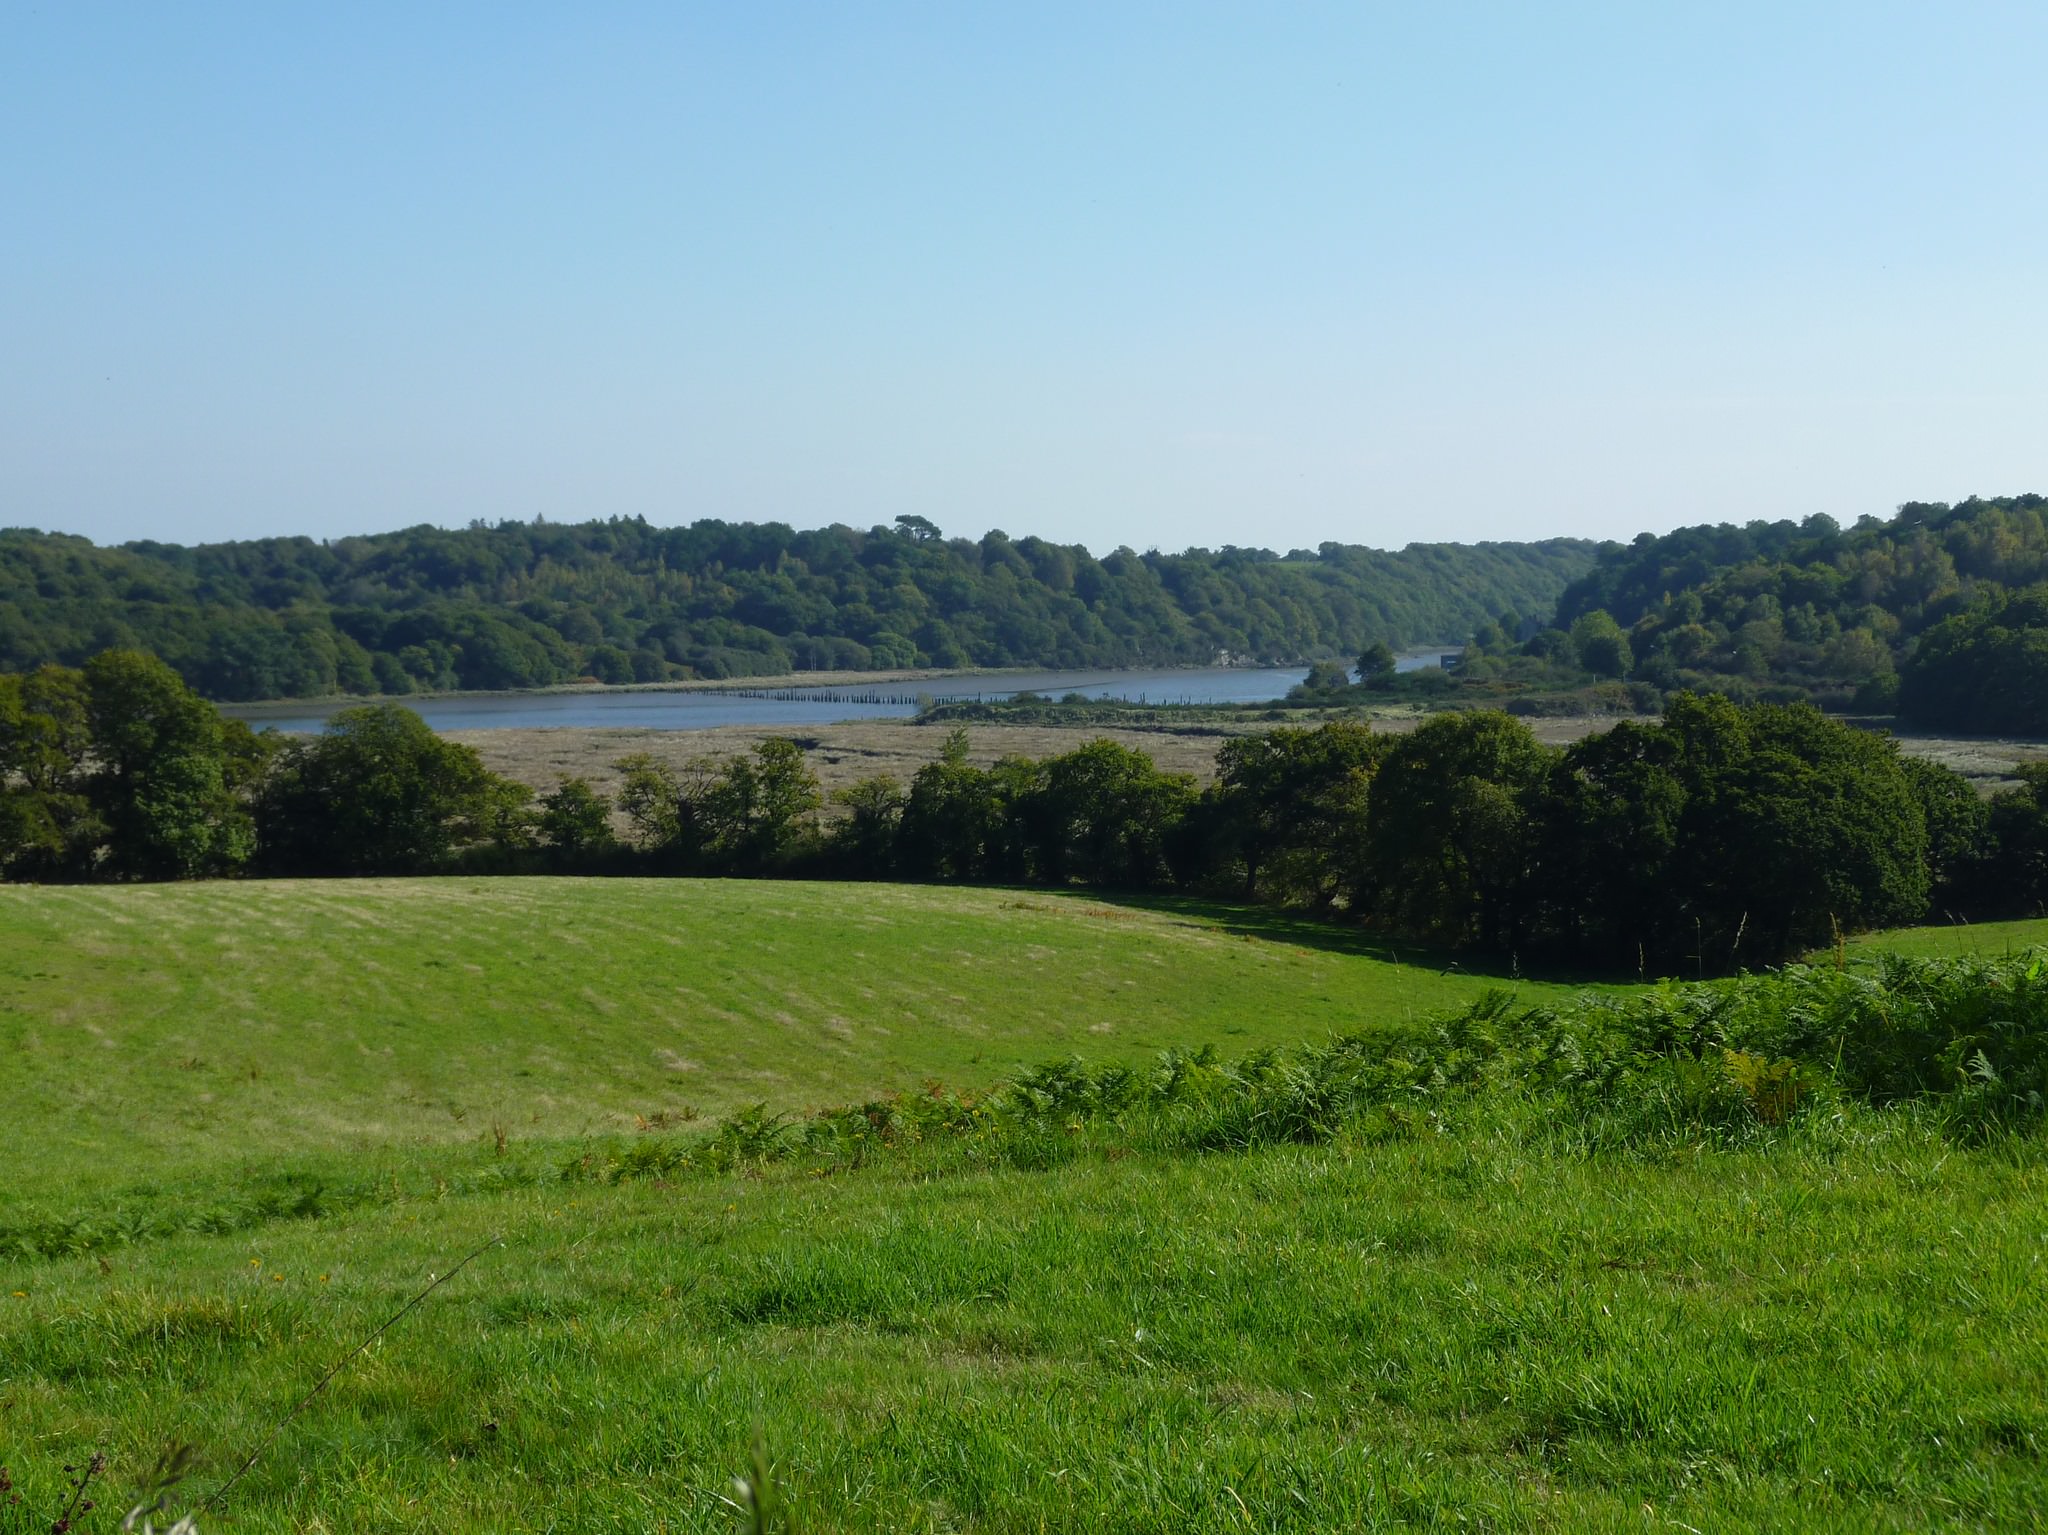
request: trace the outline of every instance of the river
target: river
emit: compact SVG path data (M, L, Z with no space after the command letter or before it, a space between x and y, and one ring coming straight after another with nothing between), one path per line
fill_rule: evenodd
M401 700L437 731L507 728L616 728L693 729L723 726L828 724L852 720L908 717L917 713L918 700L1007 699L1027 690L1057 698L1070 694L1140 703L1224 704L1278 700L1306 676L1305 667L1058 671L967 674L917 680L800 687L735 685L721 688L589 690L432 696ZM319 731L331 715L362 701L341 700L222 705L222 712L245 720L253 727L300 734ZM1403 672L1441 663L1440 651L1403 656L1397 664Z

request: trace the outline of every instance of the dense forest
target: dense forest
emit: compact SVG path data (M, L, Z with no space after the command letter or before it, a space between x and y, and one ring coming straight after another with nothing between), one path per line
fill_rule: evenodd
M609 684L762 675L801 669L1003 666L1092 667L1295 660L1353 653L1373 639L1396 645L1454 641L1500 611L1543 612L1593 563L1590 541L1412 546L1395 553L1330 543L1281 556L1260 548L1107 554L991 532L980 539L946 538L925 519L901 517L896 528L810 530L709 521L667 529L639 520L430 528L330 541L288 538L184 547L148 542L101 548L82 538L17 529L0 532L0 670L73 665L112 647L155 653L204 696L222 701L542 686L588 678Z
M1105 666L1322 660L1383 646L1470 640L1460 679L1472 700L1532 710L1546 691L1574 709L1652 710L1677 690L1888 714L1940 730L2048 735L2048 497L2026 496L1909 505L1845 529L1828 517L1694 527L1598 547L1582 541L1413 546L1391 553L1331 543L1281 556L1260 548L1107 554L1001 534L949 539L919 517L867 531L705 522L663 529L640 520L431 528L340 540L281 539L182 547L145 542L104 549L79 538L20 530L0 531L0 669L76 664L110 647L157 653L202 695L222 701L542 686L581 679L620 683L917 666Z
M1828 707L1898 714L1915 725L1966 732L2048 734L2048 497L2025 495L1955 504L1908 503L1889 521L1867 516L1846 530L1829 518L1692 527L1602 548L1593 567L1564 590L1548 628L1510 616L1479 627L1465 671L1470 682L1534 684L1624 680L1661 693L1690 688L1746 699L1809 699Z
M543 795L487 772L472 749L444 740L401 704L344 709L318 737L257 736L198 697L160 660L135 652L107 652L78 669L0 676L0 874L23 880L171 879L239 874L360 875L443 871L787 875L1190 891L1322 909L1422 943L1625 971L1726 969L1778 961L1857 929L1913 922L1931 913L1982 915L2035 911L2048 897L2048 765L2021 770L2021 786L1986 803L1961 778L1805 705L1738 705L1723 697L1677 694L1656 724L1627 723L1556 750L1500 711L1443 712L1402 736L1343 721L1229 739L1208 790L1106 739L1051 758L972 766L963 731L908 783L870 777L826 801L797 744L773 737L735 761L675 768L647 756L623 759L617 801L572 778Z

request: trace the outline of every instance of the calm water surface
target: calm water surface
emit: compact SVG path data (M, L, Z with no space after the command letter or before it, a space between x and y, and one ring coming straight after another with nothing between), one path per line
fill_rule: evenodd
M693 729L727 726L822 724L865 719L909 717L917 712L917 698L1001 700L1029 690L1057 698L1069 694L1139 703L1233 703L1277 700L1307 675L1305 667L1260 669L1221 668L973 674L918 681L793 688L770 687L753 696L734 690L585 692L542 694L501 694L403 700L438 731L539 727ZM313 732L355 699L315 703L225 704L222 712L247 720L254 728L273 727L284 732ZM1438 663L1438 653L1402 657L1403 671Z

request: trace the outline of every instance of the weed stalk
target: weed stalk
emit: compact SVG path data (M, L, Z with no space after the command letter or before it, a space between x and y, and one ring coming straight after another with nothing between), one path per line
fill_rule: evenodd
M501 1244L501 1236L493 1235L465 1256L446 1272L432 1279L430 1283L334 1363L280 1420L226 1481L203 1501L198 1512L212 1510L256 1463L300 1412L333 1380L346 1365L363 1352L381 1335L488 1249Z

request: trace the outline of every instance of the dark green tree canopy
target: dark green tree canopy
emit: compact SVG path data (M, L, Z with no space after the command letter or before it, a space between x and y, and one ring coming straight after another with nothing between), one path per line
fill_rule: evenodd
M1870 517L1847 531L1828 518L1694 527L1602 547L1593 570L1569 584L1557 605L1553 628L1520 645L1515 655L1543 660L1552 672L1566 660L1593 677L1627 678L1668 691L1713 690L1770 702L1802 697L1862 712L1898 712L1917 725L1963 731L2048 733L2048 524L2048 498L2028 495L1953 504L1908 503L1889 522ZM1502 659L1501 636L1482 629L1473 658L1486 677L1516 677L1518 662Z
M2048 582L2008 592L1990 591L1970 610L1942 620L1921 636L1900 677L1900 710L1919 723L1941 729L2048 736Z
M835 794L830 815L800 745L773 737L728 760L623 758L615 801L580 779L561 782L539 802L394 703L343 710L320 736L288 741L225 721L154 657L111 650L79 670L0 675L0 874L19 879L176 879L252 870L276 875L395 874L442 871L884 876L1223 893L1319 909L1406 940L1617 969L1718 971L1793 958L1845 933L1922 918L1932 901L1963 914L2029 911L2048 899L2048 768L2022 770L2020 787L1986 802L1946 768L1902 759L1894 742L1801 705L1740 706L1723 695L1676 694L1658 723L1626 723L1555 750L1507 713L1468 709L1429 716L1404 735L1342 721L1227 739L1206 792L1132 747L1099 738L1051 758L975 764L966 732L955 730L907 788L876 778Z
M243 727L230 725L156 657L132 650L110 650L93 657L80 673L47 666L25 676L0 677L0 870L24 877L178 879L229 872L248 856L253 831L240 791L263 752Z
M535 828L557 866L566 868L587 867L612 852L618 843L611 825L611 804L583 777L567 777L555 789L540 797Z
M1516 893L1525 881L1527 863L1526 798L1547 769L1551 756L1523 722L1492 710L1434 716L1391 745L1373 782L1367 824L1373 880L1369 898L1373 909L1404 930L1434 932L1453 942L1476 941L1494 947L1511 935Z
M1227 740L1218 751L1218 781L1210 797L1213 857L1243 865L1245 895L1271 894L1291 903L1325 906L1356 902L1365 873L1365 837L1370 786L1391 738L1354 722L1335 722L1316 729L1288 727Z
M1398 661L1392 649L1383 639L1376 639L1365 647L1357 657L1356 664L1360 682L1368 686L1383 684L1396 676Z
M488 838L496 815L524 791L488 773L474 749L442 740L412 711L388 704L344 710L332 717L324 734L286 746L258 803L259 855L263 867L276 872L331 874L409 873L437 866L457 847Z
M1029 665L1059 667L1213 663L1219 655L1280 662L1353 654L1366 642L1455 642L1483 615L1509 608L1546 610L1592 562L1593 544L1570 539L1527 544L1415 545L1394 553L1334 544L1284 557L1248 548L1103 556L1030 537L947 538L927 519L907 514L895 528L809 530L707 521L667 529L633 518L573 525L508 523L453 531L430 528L328 542L287 538L186 548L147 542L103 549L81 539L17 529L0 532L0 671L80 662L110 645L140 645L161 656L200 693L221 700L541 686L584 677L619 682L877 667Z

